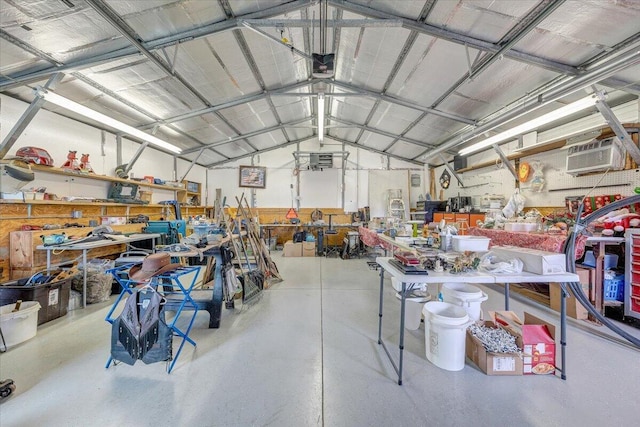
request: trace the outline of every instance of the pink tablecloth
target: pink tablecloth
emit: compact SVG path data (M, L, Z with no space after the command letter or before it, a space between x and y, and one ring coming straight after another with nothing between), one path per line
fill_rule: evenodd
M391 245L385 242L378 238L378 234L375 230L367 228L361 226L358 230L360 235L360 239L366 246L373 247L380 246L387 250L391 249Z
M468 229L468 235L482 236L491 238L490 246L497 245L507 245L528 248L560 253L563 252L563 246L567 236L562 234L531 233L523 232L514 232L501 230L485 229L474 227ZM583 235L579 235L576 240L575 255L576 259L582 258L585 248L586 239L587 237Z

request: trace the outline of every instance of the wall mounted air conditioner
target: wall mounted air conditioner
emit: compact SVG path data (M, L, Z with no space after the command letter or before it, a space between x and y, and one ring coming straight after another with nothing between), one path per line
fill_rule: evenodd
M322 170L326 168L333 168L333 153L311 153L310 156L309 169L316 171L318 170Z
M624 152L617 137L612 137L601 140L595 140L585 144L571 146L567 153L566 167L569 174L576 175L590 172L603 171L608 169L615 170L619 170L623 168L624 164Z

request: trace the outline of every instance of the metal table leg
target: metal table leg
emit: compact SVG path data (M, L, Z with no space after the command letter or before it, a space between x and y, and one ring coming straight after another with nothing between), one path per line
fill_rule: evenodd
M402 386L403 353L404 347L404 334L405 330L404 326L405 320L406 291L406 283L402 282L401 304L400 323L400 331L399 354L398 384Z
M568 296L566 288L566 283L560 283L561 289L560 314L561 335L560 339L561 347L561 378L566 381L566 365L565 361L566 339L566 297Z
M510 289L510 285L509 283L505 283L504 285L505 301L505 310L509 310Z
M380 281L379 304L379 321L378 340L378 344L382 344L381 332L382 330L383 305L383 295L384 273L384 269L381 265L380 268Z
M87 284L87 250L83 248L82 252L83 268L83 308L86 308L86 304Z
M51 273L50 272L51 266L51 251L50 249L46 249L47 267L47 274Z
M382 346L394 369L398 375L398 384L402 385L403 350L404 348L404 320L406 296L406 283L402 282L401 301L401 312L400 331L399 354L399 363L397 366L395 362L382 338L382 328L383 306L383 296L384 274L384 268L380 265L380 290L379 315L378 344Z

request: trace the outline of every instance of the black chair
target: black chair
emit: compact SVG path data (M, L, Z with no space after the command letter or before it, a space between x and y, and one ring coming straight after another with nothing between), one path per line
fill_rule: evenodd
M340 245L331 245L329 240L330 236L338 234L337 230L333 229L332 218L335 214L328 214L329 218L329 227L325 232L324 230L324 235L326 239L325 248L325 257L336 255L334 256L339 256L340 249Z

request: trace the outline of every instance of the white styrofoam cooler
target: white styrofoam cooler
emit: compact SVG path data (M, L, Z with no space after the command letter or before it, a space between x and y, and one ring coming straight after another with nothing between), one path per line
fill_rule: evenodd
M6 347L8 348L21 343L35 336L37 332L37 328L38 312L41 307L38 301L23 301L18 311L13 311L16 305L15 303L4 305L0 307L0 325ZM0 341L0 346L3 344Z

